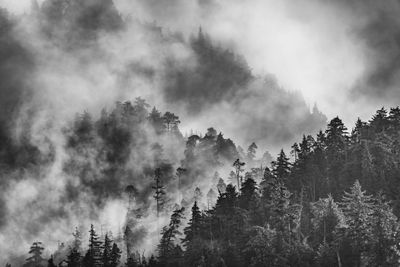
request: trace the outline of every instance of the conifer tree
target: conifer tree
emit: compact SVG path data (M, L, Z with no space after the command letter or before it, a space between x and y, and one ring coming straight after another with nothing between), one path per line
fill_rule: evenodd
M103 267L111 267L111 255L112 245L112 241L106 233L103 245L103 249L102 258Z
M247 154L247 158L250 163L254 160L256 155L257 149L258 148L256 144L254 142L248 147Z
M276 161L272 162L273 172L273 173L276 177L282 181L286 181L287 177L289 176L290 170L290 165L289 160L286 156L286 155L282 149L280 152Z
M165 194L164 187L162 184L161 177L161 169L159 168L158 167L155 171L155 177L154 175L155 184L153 187L153 189L155 190L154 197L155 201L156 199L156 207L157 217L159 217L159 214L162 208L164 203L163 198Z
M192 210L191 218L189 222L187 227L184 229L184 233L185 237L181 240L186 247L190 246L190 242L194 239L199 237L200 236L201 226L201 217L202 219L201 213L196 201L195 200Z
M223 179L221 178L220 178L217 185L217 189L220 194L221 194L225 193L226 187L226 185Z
M207 208L210 209L215 201L217 197L217 195L213 189L211 187L207 194Z
M97 267L102 266L102 261L101 244L102 242L98 240L98 237L95 231L93 224L92 223L89 233L89 248L83 260L83 265L86 267Z
M157 249L159 254L158 257L159 262L166 265L171 264L179 260L182 255L177 255L176 253L178 244L176 243L178 236L182 234L179 229L181 225L182 219L184 219L183 215L185 208L175 209L171 217L169 225L164 227L161 233L162 236L160 242Z
M116 243L113 243L112 250L111 248L110 263L110 267L117 267L119 265L122 251L119 248Z
M50 259L48 261L48 265L46 266L51 267L56 267L56 264L55 266L53 255L51 255Z
M392 209L389 204L391 204L385 200L385 196L380 192L375 199L375 205L373 206L372 237L371 255L371 258L369 262L370 266L394 266L398 264L400 259L400 250L399 246L400 238L399 234L400 226L397 217L393 214Z
M68 265L68 267L80 267L81 265L82 258L81 253L81 234L77 227L74 233L72 233L74 240L71 247L70 248L68 256L66 261Z
M31 256L27 259L25 260L27 261L26 265L30 267L42 267L43 265L43 259L42 255L44 248L41 242L34 242L30 248L29 253Z
M241 193L239 197L239 206L244 209L249 209L251 205L255 205L256 203L257 193L256 195L257 189L256 183L251 176L245 180L245 181L240 189Z
M354 184L350 189L350 192L345 192L341 204L343 211L345 215L347 228L346 229L346 238L350 244L352 251L351 259L348 260L356 266L360 266L363 256L369 251L372 240L372 228L373 202L372 196L366 194L362 189L358 179Z
M170 112L166 112L163 116L162 118L164 122L165 128L167 132L172 132L177 130L178 125L180 122L179 117L175 115L176 114Z
M233 164L234 169L235 167L235 177L237 181L237 187L239 190L241 186L242 178L241 174L243 171L243 167L245 164L245 163L240 161L240 159L237 159Z

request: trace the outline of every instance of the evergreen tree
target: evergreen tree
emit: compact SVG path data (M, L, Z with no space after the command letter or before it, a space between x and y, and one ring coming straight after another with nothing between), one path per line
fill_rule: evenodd
M253 204L254 206L257 198L257 186L255 181L250 177L249 178L245 180L245 181L240 189L241 193L239 197L239 206L244 209L249 209L249 207Z
M233 164L234 169L235 167L235 177L237 181L238 190L241 186L242 178L241 174L243 171L243 167L245 164L245 163L240 161L240 159L237 159Z
M184 229L184 233L185 237L181 240L186 247L190 246L190 242L194 239L199 237L200 236L201 226L201 217L202 219L201 213L196 201L195 201L193 206L192 209L192 215L187 227Z
M101 266L106 267L111 267L111 255L112 245L112 241L109 237L106 233L103 245L102 261L103 265Z
M116 243L113 243L110 256L110 267L117 267L120 263L121 255L122 251L119 248Z
M211 187L207 194L207 209L210 209L213 205L217 197L217 195L213 189Z
M164 203L164 199L163 198L165 194L164 187L162 184L161 177L161 169L159 168L158 167L155 171L155 177L154 175L155 184L153 187L153 189L155 190L154 197L155 201L156 199L156 207L157 217L159 217L159 214L162 208Z
M68 267L80 267L81 265L82 258L81 253L81 234L77 227L74 233L72 233L74 240L71 247L70 248L69 254L67 255L67 259L66 261L68 265Z
M163 227L161 234L161 239L157 249L159 254L158 257L159 262L167 266L178 266L180 261L181 261L182 253L175 253L181 248L178 248L177 240L178 236L182 234L179 230L181 223L184 218L183 215L185 208L184 207L175 210L171 216L170 222L168 226Z
M248 147L247 154L247 158L250 163L254 161L256 154L257 148L258 148L256 144L254 142Z
M393 214L392 209L382 193L379 193L375 199L375 203L373 207L372 232L372 241L369 265L372 266L394 266L398 265L400 258L399 242L400 238L399 234L400 226L398 222L398 218Z
M46 266L51 267L56 267L55 263L54 262L53 255L51 255L50 259L48 261L48 265Z
M149 115L148 119L157 134L160 134L164 132L164 120L161 115L161 111L160 113L154 106L153 108Z
M272 162L273 172L273 173L276 177L282 181L286 181L287 177L288 178L290 171L290 165L289 160L286 156L283 150L283 148L280 152L276 161Z
M358 180L357 179L353 186L350 188L350 192L345 192L341 204L346 220L346 224L347 226L345 236L349 243L352 250L351 259L347 259L349 264L356 266L361 266L363 258L368 256L367 254L370 250L372 239L372 223L371 219L373 214L373 201L372 196L366 194L362 189Z
M176 114L170 112L166 112L163 116L162 118L164 122L165 128L167 132L172 132L177 131L178 124L180 123L179 117L175 115Z
M99 241L93 225L91 225L91 228L89 232L89 248L83 260L83 265L86 267L97 267L102 266L102 260L101 245L101 241Z
M220 178L217 185L217 189L220 194L221 194L225 193L226 187L226 185L223 179L221 178Z
M30 267L42 267L44 259L43 259L42 255L44 248L41 242L34 242L30 248L29 253L31 256L27 259L25 260L27 261L25 265L25 266Z

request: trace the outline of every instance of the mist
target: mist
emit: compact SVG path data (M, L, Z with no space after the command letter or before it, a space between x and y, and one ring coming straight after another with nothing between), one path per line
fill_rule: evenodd
M166 183L173 194L177 192L174 170L185 160L185 138L193 132L203 136L210 126L234 141L236 146L248 147L253 141L259 145L261 155L266 149L276 154L282 146L287 148L304 134L313 134L324 128L328 117L339 115L351 127L358 115L366 119L379 107L397 104L399 95L397 91L398 73L398 44L396 40L398 20L394 18L398 3L392 0L383 5L372 2L284 1L223 1L211 0L131 1L115 0L115 7L111 1L76 1L65 9L54 9L55 1L39 1L37 6L29 1L2 1L0 5L12 12L1 11L1 48L0 130L2 169L0 187L3 191L0 203L0 240L11 240L0 260L14 259L16 263L34 240L44 240L48 251L56 250L60 239L68 241L75 225L87 233L86 227L93 222L99 230L103 225L117 235L127 223L127 210L140 207L146 211L135 232L149 252L154 250L160 226L154 224L154 203L151 190L154 168L159 164L154 144L162 144ZM105 146L101 135L72 150L70 143L75 137L68 129L74 129L76 120L88 112L93 122L101 122L103 111L118 117L127 100L134 104L137 97L145 99L147 103L163 112L170 111L180 116L180 136L160 136L144 122L135 124L135 137L129 147L119 149L125 155L119 168L109 167L96 148ZM229 156L223 160L223 165L186 178L187 201L197 186L205 193L212 184L212 175L217 170L226 181L231 169ZM125 187L133 183L141 193L136 207L129 207ZM181 201L175 194L170 201L171 206ZM200 158L197 165L205 166L208 159ZM160 223L166 223L170 214L163 214ZM151 225L146 233L142 225Z

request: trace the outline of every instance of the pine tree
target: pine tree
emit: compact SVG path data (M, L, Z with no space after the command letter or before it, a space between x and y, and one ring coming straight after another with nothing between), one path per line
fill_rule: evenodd
M121 256L122 251L119 248L116 243L115 244L114 242L111 250L110 261L110 267L116 267L118 266L120 262Z
M217 189L220 194L221 194L225 193L226 189L226 185L223 179L221 178L220 178L217 185Z
M184 229L184 233L185 237L181 240L186 247L190 246L190 242L194 239L200 237L201 225L201 217L202 219L201 213L196 201L195 201L193 206L192 209L192 215L187 227Z
M53 255L51 255L50 259L48 261L48 265L46 266L51 267L56 267L56 264L55 266Z
M369 254L371 258L369 262L370 266L397 266L400 260L400 253L399 246L400 238L399 234L400 226L397 217L393 213L389 202L386 201L384 195L380 192L375 199L375 204L373 207L372 232L372 242L371 251Z
M86 267L97 267L102 266L102 260L101 245L101 241L98 240L98 237L95 231L93 224L92 223L89 233L89 248L83 260L83 265Z
M203 195L203 193L202 193L200 188L198 187L196 187L194 191L194 200L197 202L201 202Z
M352 250L352 256L350 262L356 266L360 266L363 257L370 247L372 239L372 234L371 229L372 223L371 219L373 214L373 201L372 196L366 194L362 189L358 179L350 189L350 193L346 191L342 199L341 205L346 218L346 222L347 226L346 231L346 238L349 242Z
M239 206L244 209L248 210L251 206L256 204L257 194L257 187L256 182L251 178L253 177L248 177L243 184L241 190L240 188L241 193L239 197Z
M243 167L245 164L245 163L240 161L240 159L237 159L233 164L234 169L235 167L235 177L237 181L238 190L241 186L242 178L241 174L243 171Z
M340 118L336 117L329 122L326 132L326 139L325 141L326 147L327 171L328 187L329 185L328 192L332 193L333 197L335 198L339 197L343 190L348 185L348 180L343 178L342 173L343 167L345 163L346 150L348 142L347 129Z
M81 265L82 258L81 253L81 234L77 227L74 233L72 233L74 240L70 249L69 253L67 257L67 261L68 267L80 267Z
M155 184L153 187L153 189L155 190L154 197L155 201L156 199L156 207L157 217L159 217L159 214L162 208L164 203L163 198L165 194L164 187L162 184L161 179L161 169L159 168L158 167L155 171L155 177L154 175Z
M185 208L175 209L171 217L169 225L164 227L161 233L162 236L160 242L157 249L159 254L158 257L159 262L166 265L171 264L179 260L182 255L177 255L173 252L176 252L176 246L177 246L176 242L178 237L181 233L179 229L181 225L182 219L184 219L183 215Z
M250 163L255 159L257 148L258 148L256 144L254 142L248 147L247 154L247 158Z
M106 233L103 245L103 249L102 258L103 267L111 267L111 255L112 245L112 241Z
M207 194L207 208L210 209L213 205L213 204L215 201L217 197L217 195L213 189L211 187Z
M44 258L43 260L42 254L44 249L41 242L34 242L30 248L29 252L32 256L25 260L27 261L26 266L33 267L42 267Z
M276 177L282 181L286 181L287 177L288 178L290 171L290 165L289 160L286 156L286 155L282 149L280 152L276 161L272 162L273 172L273 173Z
M176 174L178 182L178 188L179 198L180 202L182 200L181 183L182 181L181 180L183 176L187 171L187 169L180 167L179 166L176 170Z
M330 194L327 198L321 199L316 202L312 204L313 223L314 233L317 239L317 243L327 243L329 244L335 241L338 233L340 229L345 227L345 217L342 211L334 200Z
M294 161L297 161L298 157L300 151L299 146L297 143L294 143L291 148L292 148L291 155L293 155L294 159Z
M153 108L149 115L148 119L157 134L159 134L163 133L164 129L164 121L162 117L160 112L154 107Z
M175 115L176 114L170 112L166 112L163 116L162 118L164 122L165 128L167 132L172 132L177 130L178 125L180 122L179 117Z
M379 133L386 129L388 126L388 120L387 111L383 106L381 109L377 110L376 114L375 114L370 122L370 126L373 128L376 133Z

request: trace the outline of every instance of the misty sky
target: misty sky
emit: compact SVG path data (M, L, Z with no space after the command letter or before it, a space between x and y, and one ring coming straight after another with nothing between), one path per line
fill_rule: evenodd
M394 0L384 1L304 1L261 1L257 0L247 1L232 0L196 1L171 0L165 1L140 1L118 0L114 1L123 14L132 14L156 21L173 29L189 33L201 25L216 39L230 45L245 56L254 72L259 74L270 73L275 75L282 86L290 90L300 90L311 106L316 101L322 110L329 117L338 115L344 118L347 123L352 123L358 114L367 119L378 107L397 104L400 97L397 87L400 49L397 41L399 20L392 15L399 9L399 2ZM1 0L0 4L17 13L28 10L31 0Z

